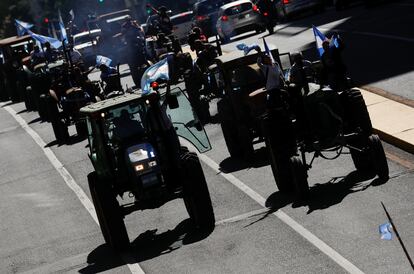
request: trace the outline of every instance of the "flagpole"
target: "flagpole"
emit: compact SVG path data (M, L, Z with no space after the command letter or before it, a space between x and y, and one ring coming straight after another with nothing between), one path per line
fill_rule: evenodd
M382 201L381 204L385 212L388 219L392 226L393 231L394 230L398 240L409 262L413 271L414 271L414 264L403 242L401 238L395 225L392 220L392 219Z

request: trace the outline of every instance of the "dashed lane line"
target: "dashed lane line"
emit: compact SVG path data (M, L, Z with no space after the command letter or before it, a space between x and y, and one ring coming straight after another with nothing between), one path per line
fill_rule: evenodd
M348 260L308 230L298 223L285 213L279 210L273 213L273 214L283 222L289 226L295 231L324 253L344 269L350 273L360 274L365 272L362 271ZM198 154L201 161L202 161L216 172L242 191L258 203L263 207L265 207L265 198L231 174L226 174L221 172L218 164L214 162L211 158L203 154Z
M95 210L93 204L81 187L79 186L71 175L59 160L50 148L45 146L47 145L40 136L27 124L25 120L18 115L14 109L9 106L3 106L3 110L4 108L20 125L29 135L43 151L46 156L53 166L61 176L67 185L75 194L96 223L99 224ZM125 263L133 274L143 274L145 273L142 269L138 263L134 262L134 259L132 255L128 253L121 253L120 256Z

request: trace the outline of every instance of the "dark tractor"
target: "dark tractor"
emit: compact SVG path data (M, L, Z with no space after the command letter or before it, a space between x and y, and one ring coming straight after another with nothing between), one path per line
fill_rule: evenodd
M217 58L218 85L224 88L224 97L218 102L217 106L223 133L231 157L242 157L249 159L254 150L253 144L264 140L268 151L273 174L279 191L295 191L298 198L303 200L309 197L309 188L307 178L307 172L310 168L315 157L322 157L326 159L334 159L342 153L344 147L349 149L357 171L377 174L380 180L387 181L389 173L388 166L381 142L377 135L373 134L370 118L363 98L360 91L355 88L345 88L340 91L334 91L328 88L322 88L319 84L309 83L309 92L306 94L293 85L287 86L274 99L272 104L267 103L263 76L255 62L257 58L257 54L240 57L237 52ZM281 65L282 69L288 68L290 61L290 54L278 54L278 50L273 50L273 56ZM312 75L317 79L319 64L316 63ZM312 160L308 163L306 159L306 153L314 153Z
M190 105L184 94L179 89L173 90L166 95L155 92L145 95L133 93L120 96L102 101L82 108L81 112L86 116L90 151L89 155L95 170L88 175L89 187L104 239L112 248L120 250L129 247L129 240L123 218L134 211L157 208L169 201L178 198L183 198L187 210L191 220L196 228L206 232L211 232L215 224L215 218L208 188L197 154L189 151L187 147L181 146L178 136L184 138L195 146L201 153L211 149L207 135L198 120L193 116Z
M81 137L86 137L86 124L84 118L81 116L79 111L82 107L95 101L100 89L97 83L90 85L94 85L90 92L86 92L82 87L77 85L74 76L74 68L69 68L64 59L56 62L48 64L43 64L42 67L37 68L32 79L32 83L30 92L33 92L38 99L38 109L40 118L44 121L50 122L52 126L57 141L61 144L67 141L69 136L68 131L68 126L75 124L77 135Z
M222 97L217 103L218 114L226 144L231 157L248 159L254 151L253 145L264 141L264 137L261 125L262 117L266 110L266 92L262 89L264 86L264 78L257 63L258 54L250 54L245 56L239 51L235 51L216 58L213 65L209 67L214 80L217 93L221 93ZM273 50L272 55L280 60L278 50Z
M30 62L30 57L28 57L28 51L33 45L33 40L30 35L20 37L16 36L10 37L0 40L0 51L2 54L0 72L0 101L6 101L10 99L14 102L25 101L25 90L27 83L27 76L25 71Z

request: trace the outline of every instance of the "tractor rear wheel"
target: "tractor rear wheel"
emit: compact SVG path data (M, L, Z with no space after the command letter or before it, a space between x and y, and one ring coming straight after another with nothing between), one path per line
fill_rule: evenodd
M231 157L236 158L241 158L243 155L243 148L240 142L238 134L238 130L233 111L232 112L231 106L228 100L224 99L220 99L217 103L218 114L223 134L227 148Z
M375 172L381 180L388 180L389 178L389 169L385 153L380 139L377 135L373 134L369 137L368 141L369 139L370 154L372 162L372 166Z
M310 190L309 192L309 187L307 179L307 175L306 168L303 163L299 156L292 156L290 159L290 164L292 176L296 194L300 200L306 200L309 198Z
M109 182L100 181L95 171L91 173L88 176L88 182L90 191L102 233L106 243L112 248L116 250L125 250L129 245L129 239L119 204L108 183Z

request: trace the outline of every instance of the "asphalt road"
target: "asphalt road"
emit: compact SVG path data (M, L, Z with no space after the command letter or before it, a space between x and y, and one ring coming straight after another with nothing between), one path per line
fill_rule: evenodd
M274 34L269 36L265 33L257 35L253 33L244 34L233 38L231 43L222 47L226 50L234 50L236 43L242 41L247 44L252 43L262 43L261 37L266 36L266 41L281 52L302 51L305 57L314 60L318 58L313 36L312 25L317 26L323 33L329 34L337 31L343 39L346 47L343 53L344 60L348 68L348 74L356 84L373 86L404 98L414 100L414 55L412 51L414 44L414 34L411 27L414 23L414 2L407 0L391 1L387 4L380 5L371 9L367 9L356 3L348 9L338 12L331 8L320 14L305 13L284 24L278 25Z
M0 200L0 273L94 273L98 272L117 273L227 273L361 273L410 273L410 267L397 240L385 241L379 239L378 226L387 220L379 202L384 202L393 218L409 252L414 256L414 230L413 205L414 156L384 143L390 169L390 181L377 186L375 178L362 178L356 174L350 156L346 154L333 161L316 159L309 174L312 198L308 206L292 205L293 198L278 192L264 151L259 143L254 159L249 165L229 159L219 124L206 125L206 130L212 144L212 150L200 156L211 194L217 222L215 230L209 235L195 235L189 227L188 216L181 200L172 201L159 209L136 212L126 217L127 228L132 245L131 251L125 254L118 254L106 247L92 210L86 177L93 169L87 155L87 142L76 137L74 127L69 128L72 136L68 145L57 146L50 124L39 122L37 113L25 111L23 103L0 107L0 192L3 196ZM283 38L277 33L269 38L269 42L280 47L288 47L286 43L311 43L312 37L307 30L298 36L296 42ZM131 77L125 77L123 83L132 86ZM257 36L250 36L246 42L257 40ZM211 103L211 113L215 114L215 104ZM406 74L397 74L397 78L406 77ZM307 17L297 21L313 19Z

